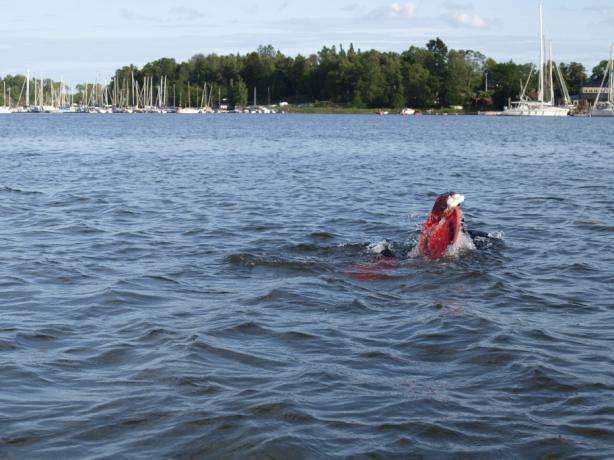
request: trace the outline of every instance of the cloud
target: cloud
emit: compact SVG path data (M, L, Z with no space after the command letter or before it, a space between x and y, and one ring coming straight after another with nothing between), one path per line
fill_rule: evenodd
M480 16L472 14L458 12L451 15L449 19L451 24L456 27L463 27L475 29L482 29L487 27L486 23Z
M606 24L614 22L614 7L610 5L593 5L584 7L584 11L595 12L593 13L598 13L601 18L599 22L601 24Z
M204 16L201 12L195 9L183 7L174 7L169 10L168 15L170 19L180 21L191 21L200 19Z
M473 10L473 5L470 3L462 3L452 0L448 0L444 3L444 7L450 12L444 15L448 23L455 27L460 27L474 29L483 29L487 27L486 21L479 15L471 13Z
M120 16L125 19L131 21L152 21L154 18L137 13L134 11L129 9L125 9L125 8L120 10Z
M169 9L165 15L158 16L142 14L133 10L124 8L120 10L120 16L124 19L133 22L137 22L146 23L154 25L163 25L167 26L180 25L184 25L188 27L205 18L201 12L195 9L183 7L174 7Z
M373 10L368 13L368 18L379 19L407 19L415 17L416 8L415 3L408 2L403 4L393 3L387 6L380 7Z
M361 5L357 3L350 3L352 4L348 4L342 7L341 10L347 12L358 12L363 10L361 9L363 9Z
M585 6L583 9L586 11L594 11L599 12L608 11L614 11L614 7L610 6L612 5L607 5L603 4L605 5L595 5Z
M473 9L473 5L472 5L468 3L461 3L453 1L446 1L444 4L444 8L455 11L470 11Z

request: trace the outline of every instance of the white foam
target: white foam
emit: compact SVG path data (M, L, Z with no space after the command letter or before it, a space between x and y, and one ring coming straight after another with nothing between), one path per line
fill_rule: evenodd
M475 250L476 250L476 246L469 235L463 231L460 231L456 242L448 247L444 256L447 257L459 257Z
M417 241L416 243L408 253L407 256L411 258L416 258L420 256L419 251L419 245Z
M488 237L494 239L503 240L504 234L505 233L501 231L497 231L495 232L490 232L488 233Z
M383 240L378 242L372 243L367 247L368 251L374 254L381 254L384 250L388 249L392 251L392 245L385 239Z

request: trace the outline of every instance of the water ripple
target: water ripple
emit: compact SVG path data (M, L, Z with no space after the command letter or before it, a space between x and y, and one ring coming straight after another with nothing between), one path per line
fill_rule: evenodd
M614 242L610 185L614 170L608 120L508 120L486 117L215 116L190 119L137 115L57 117L27 114L2 120L0 196L4 223L0 228L0 271L1 323L0 458L496 458L612 458L614 373L610 327L614 320L611 248ZM438 193L453 189L463 193L466 226L490 235L476 240L476 251L436 262L410 256L422 224ZM386 239L399 258L374 276L351 276L378 268L377 244ZM578 139L593 139L590 163L576 147Z

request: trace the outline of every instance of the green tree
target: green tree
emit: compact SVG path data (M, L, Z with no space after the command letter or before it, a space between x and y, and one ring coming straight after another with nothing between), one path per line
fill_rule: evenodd
M385 80L382 66L377 52L373 51L369 51L360 55L359 59L360 77L357 83L357 89L359 90L366 105L370 107L382 107L386 105L384 94Z
M427 49L432 55L432 60L430 63L429 70L432 76L435 93L436 104L441 107L448 106L449 104L449 79L448 56L448 49L444 42L438 37L436 39L430 40L427 44Z
M275 71L275 64L273 56L269 55L273 52L266 47L261 47L261 52L253 52L248 54L245 59L241 73L242 79L249 88L256 88L259 95L266 94L272 84Z
M243 107L247 105L248 97L248 88L240 77L235 81L231 81L228 92L228 96L229 104L233 107L241 106Z
M310 76L313 70L312 62L300 54L292 61L288 77L291 84L287 98L296 102L305 102L313 99L310 94Z
M432 107L435 103L436 97L431 84L432 79L429 71L426 67L419 63L414 63L406 66L404 70L404 75L405 99L408 106L415 108L423 108Z
M493 60L487 60L487 69L490 81L494 84L493 101L498 108L502 108L507 105L509 100L517 100L521 93L521 87L526 81L531 72L532 64L519 65L511 61L504 63L497 63ZM535 92L535 77L530 83L527 92Z
M561 63L560 66L562 74L568 88L570 94L578 94L587 81L586 68L580 63L572 62L569 64Z
M376 106L396 108L402 108L405 104L405 90L404 86L401 61L398 54L394 53L378 53L378 60L382 76L379 82L380 87L379 91L381 100Z
M609 60L603 60L591 70L593 71L592 72L591 79L602 79L605 73L605 71L608 65Z
M477 53L469 50L451 50L448 54L448 70L449 72L447 90L448 96L448 102L452 105L460 105L464 106L469 105L476 95L480 88L484 71L484 64L485 58L481 53Z
M436 103L439 81L434 77L429 69L434 68L433 55L429 50L412 46L401 55L401 60L403 83L405 91L405 101L408 106L418 108L422 108L433 107Z

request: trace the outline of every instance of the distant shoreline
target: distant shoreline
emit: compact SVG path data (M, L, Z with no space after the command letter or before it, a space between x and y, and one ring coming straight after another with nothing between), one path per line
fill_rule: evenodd
M333 114L346 115L350 114L357 115L400 115L400 109L392 108L383 108L379 109L332 106L323 106L312 105L308 106L288 106L283 109L288 113L303 114ZM477 111L469 111L449 108L447 109L433 109L417 110L415 114L424 115L477 115ZM412 117L417 115L408 115Z

